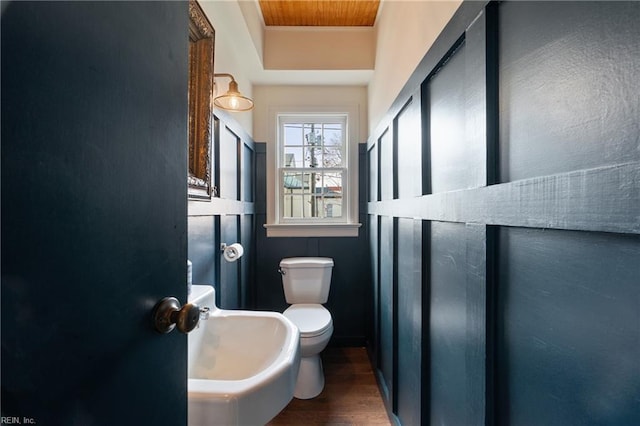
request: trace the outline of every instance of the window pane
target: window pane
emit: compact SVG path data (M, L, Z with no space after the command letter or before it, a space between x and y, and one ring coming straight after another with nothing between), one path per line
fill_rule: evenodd
M343 127L341 123L324 124L323 147L323 154L324 152L323 163L324 167L342 167L343 135Z
M323 158L323 167L342 167L342 146L333 146L329 145L324 147Z
M304 167L303 158L303 147L285 147L284 150L283 167Z
M333 124L325 124L324 129L324 145L343 145L342 136L343 135L342 128L342 124L338 123Z
M307 123L303 125L304 140L305 144L312 146L319 145L321 142L321 133L322 125L314 123Z
M326 217L325 202L324 198L320 197L316 197L317 213L318 217L322 218Z
M283 216L286 217L291 217L292 215L292 208L293 202L292 200L293 196L288 194L285 190L285 193L283 197L283 204L282 208Z
M307 188L307 193L312 194L318 194L318 192L321 187L321 173L316 173L314 172L309 174L309 184Z
M328 172L323 174L323 186L325 187L328 194L342 194L343 190L342 185L342 173L338 172Z
M317 217L316 213L317 209L315 201L316 201L316 197L309 195L304 195L303 198L303 206L304 204L303 213L302 217L307 218L313 218Z
M303 211L304 207L303 202L303 197L300 195L296 195L286 194L283 198L283 216L287 218L303 218Z
M302 129L302 125L295 123L288 123L283 126L284 128L284 146L290 145L288 146L295 145L300 146L304 144Z
M342 173L338 172L328 172L323 174L322 179L322 189L321 193L322 197L322 213L323 217L342 217L342 200L343 198Z
M314 173L304 173L303 178L304 188L304 193L308 194L312 192L316 182L316 174Z
M322 162L322 148L305 148L304 167L317 167L321 166Z
M283 194L287 194L289 190L295 190L299 193L302 193L304 186L304 180L305 178L303 172L283 172L283 179L282 181L284 190Z

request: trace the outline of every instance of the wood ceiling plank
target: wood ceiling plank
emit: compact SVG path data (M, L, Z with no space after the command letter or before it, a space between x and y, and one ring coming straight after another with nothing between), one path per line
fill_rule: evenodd
M379 5L379 0L259 0L259 2L266 26L373 26L375 22Z

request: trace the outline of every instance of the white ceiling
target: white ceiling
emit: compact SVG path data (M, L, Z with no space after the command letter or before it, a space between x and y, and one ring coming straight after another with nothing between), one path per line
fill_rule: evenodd
M226 53L219 50L229 49L226 54L234 56L234 60L253 85L367 85L373 74L373 70L264 70L262 62L262 43L260 31L264 31L264 25L257 0L198 0L216 30L216 55Z

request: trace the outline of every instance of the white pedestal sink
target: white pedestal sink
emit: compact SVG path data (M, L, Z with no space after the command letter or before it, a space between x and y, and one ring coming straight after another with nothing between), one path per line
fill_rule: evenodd
M210 316L208 320L201 320L198 328L190 333L188 339L188 426L237 425L264 425L279 413L292 399L300 361L299 332L296 326L279 313L271 312L222 310L215 307L214 287L193 285L189 301L203 307L210 307Z

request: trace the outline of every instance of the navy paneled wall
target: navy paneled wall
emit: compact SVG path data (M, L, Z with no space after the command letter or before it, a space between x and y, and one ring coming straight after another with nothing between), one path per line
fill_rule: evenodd
M364 225L360 228L359 237L315 237L311 238L291 237L266 237L266 229L262 225L266 223L266 143L256 143L256 224L255 228L256 244L256 259L254 280L256 309L283 312L288 306L284 298L281 277L278 270L280 260L287 257L308 256L330 257L334 259L331 287L328 301L325 305L332 315L334 330L329 346L364 346L367 329L370 325L371 297L369 284L370 278L366 216L361 213L360 222ZM366 192L360 187L360 213L365 209ZM365 164L365 145L361 143L359 157L360 164ZM360 167L360 182L365 183L365 167Z
M253 295L251 287L255 247L254 229L255 163L255 147L252 140L233 118L223 112L215 111L212 150L212 168L213 184L218 195L209 200L189 200L188 235L188 256L193 264L193 284L215 285L218 306L227 309L249 308L253 303ZM240 242L244 248L244 256L235 262L228 262L223 259L220 245Z
M386 407L399 425L494 425L640 424L640 143L640 102L636 83L640 78L640 2L511 2L494 3L465 2L431 48L367 144L367 214L372 316L369 343Z

